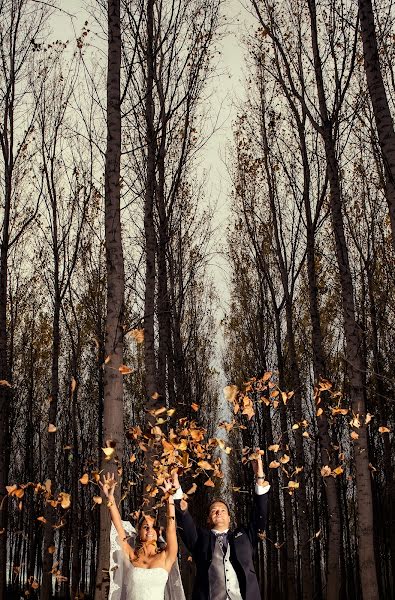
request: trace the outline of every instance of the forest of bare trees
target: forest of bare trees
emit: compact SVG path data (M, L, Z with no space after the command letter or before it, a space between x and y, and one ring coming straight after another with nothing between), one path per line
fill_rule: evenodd
M391 0L97 0L80 0L78 16L64 2L33 0L0 0L0 135L1 237L0 260L0 599L106 600L110 581L110 516L98 485L101 471L110 471L117 477L116 500L129 520L139 508L154 512L159 506L159 482L176 454L196 518L204 525L209 498L223 495L233 508L235 523L248 519L253 498L253 475L248 463L258 445L264 452L265 475L271 485L267 529L259 544L255 562L263 599L390 600L395 594L395 475L394 471L395 215L395 2ZM222 116L215 89L222 81L221 42L231 35L244 52L243 76L233 102L232 136L226 149L229 192L217 212L203 158ZM181 544L179 559L188 600L195 567ZM229 20L238 12L249 26L236 32ZM220 279L215 264L219 254L230 276Z

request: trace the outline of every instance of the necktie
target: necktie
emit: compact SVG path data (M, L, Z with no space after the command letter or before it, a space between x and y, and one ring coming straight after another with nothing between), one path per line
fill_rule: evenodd
M227 547L227 533L219 533L215 535L217 536L216 537L224 554L225 554Z

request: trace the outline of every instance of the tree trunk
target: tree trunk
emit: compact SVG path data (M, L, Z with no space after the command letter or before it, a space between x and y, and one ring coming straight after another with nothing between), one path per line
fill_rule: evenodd
M373 526L373 506L368 451L367 429L364 421L366 412L362 373L363 365L360 354L361 348L360 331L356 321L354 301L354 291L350 268L349 256L344 229L339 171L332 125L327 109L318 39L315 0L309 0L309 5L315 74L322 125L322 133L325 149L330 189L330 206L341 289L343 316L346 345L346 358L348 366L352 412L360 417L361 425L356 432L359 437L354 442L357 494L358 498L357 515L359 561L361 584L364 600L373 600L378 598L377 578L375 564Z
M372 0L358 0L360 27L363 46L364 62L367 83L377 129L384 167L386 180L385 185L385 193L389 209L393 247L395 251L395 134L394 125L388 102L380 65L372 3Z
M123 451L123 381L119 368L123 361L124 279L124 265L121 232L120 203L121 118L120 95L121 43L120 16L120 0L108 0L108 60L107 83L107 144L105 162L105 228L107 283L107 299L104 380L103 445L109 444L115 448L114 460L108 461L103 457L101 468L115 473L117 464L121 464ZM100 534L96 580L95 600L105 600L108 595L109 584L110 532L110 518L105 501L100 507ZM116 486L117 501L120 497L120 486Z

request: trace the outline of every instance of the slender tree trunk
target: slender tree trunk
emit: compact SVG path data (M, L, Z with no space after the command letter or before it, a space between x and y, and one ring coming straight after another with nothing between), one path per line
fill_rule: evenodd
M158 392L157 385L157 372L155 350L155 333L154 322L156 275L156 239L154 219L154 203L156 184L156 145L154 119L154 104L153 95L155 60L154 39L154 0L147 0L147 6L146 17L147 21L146 76L146 95L145 108L147 155L145 203L144 218L145 248L146 260L144 319L145 349L145 365L146 387L149 402L152 401L152 396Z
M107 462L103 457L102 468L115 473L117 464L121 464L123 451L123 382L119 368L123 361L124 291L124 264L121 231L120 196L121 123L120 86L121 52L120 0L108 0L108 60L107 83L107 144L105 162L105 226L107 285L107 299L104 382L103 444L108 444L115 448L114 460ZM110 518L105 501L101 506L100 515L100 535L96 581L95 600L106 600L109 588L110 528ZM120 486L117 486L117 501L120 496Z
M356 432L359 437L354 442L354 452L356 472L356 482L358 499L357 514L358 541L360 576L364 600L377 600L378 590L374 550L372 493L369 466L367 430L364 420L366 412L363 382L363 363L360 356L361 348L360 331L356 321L354 301L354 291L350 268L349 256L344 229L339 171L332 125L327 108L319 50L317 28L315 0L308 0L311 20L311 30L316 81L322 125L322 132L326 156L330 189L330 205L341 288L342 303L346 349L346 355L349 377L351 402L353 413L360 416L361 425Z
M59 367L60 345L60 305L58 261L56 250L55 251L54 260L55 266L54 273L55 291L53 325L52 367L51 370L51 394L48 423L56 426L58 407L59 385ZM42 584L40 596L40 600L50 600L52 593L53 576L51 572L53 563L53 554L47 550L54 545L54 537L55 509L47 504L44 515L47 521L45 525L43 544L43 571ZM47 433L47 477L51 482L51 490L55 495L56 485L56 432L52 433ZM58 244L55 226L54 242L55 248ZM55 224L57 218L55 214Z
M371 0L358 0L360 27L363 46L364 62L367 83L377 129L384 167L386 180L385 185L385 193L389 209L393 246L395 251L395 133L394 124L388 102L387 96L381 71L375 26L373 9Z
M310 316L312 328L313 367L316 384L323 377L327 377L318 300L318 289L315 259L316 255L315 248L315 228L311 212L310 199L310 172L304 132L299 127L299 137L301 146L304 171L303 196L306 220L306 249ZM329 531L327 548L325 596L327 600L338 600L340 587L340 564L339 559L340 555L341 533L340 517L337 497L336 480L332 477L327 477L324 488L328 507L328 523ZM330 438L328 421L325 411L317 419L317 423L320 446L321 466L328 465L333 469L333 449Z
M5 600L6 577L7 537L7 511L6 486L8 482L9 456L9 411L11 395L11 391L7 384L0 384L0 508L0 532L0 563L5 567L0 569L0 600ZM7 316L7 294L8 284L7 280L10 212L11 196L11 179L8 173L6 178L4 216L3 223L3 234L1 244L0 267L0 380L8 381L10 377L8 359Z

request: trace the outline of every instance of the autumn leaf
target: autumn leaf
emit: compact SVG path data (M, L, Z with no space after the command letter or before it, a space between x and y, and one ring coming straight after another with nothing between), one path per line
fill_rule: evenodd
M339 466L337 467L332 471L337 475L341 475L344 471L345 470L341 467L343 466Z
M209 479L205 481L204 485L208 487L215 487L215 486L214 482L210 479Z
M299 487L299 482L297 482L290 480L288 483L288 488L291 489L298 489Z
M278 451L280 447L280 445L278 444L273 444L274 445L270 445L268 448L269 451L278 452Z
M144 329L142 328L136 328L127 333L139 344L144 342Z
M369 413L367 413L365 419L365 424L368 424L372 419L373 418L371 414Z
M98 504L98 505L102 504L103 500L101 496L93 496L93 500L94 504Z
M199 405L196 403L192 403L191 406L192 410L196 411L195 412L199 410Z
M289 462L290 461L290 457L288 455L284 454L281 458L280 456L280 462L283 464L285 464Z
M7 387L12 388L12 386L8 381L3 379L4 380L0 380L0 385L3 386Z
M203 460L197 463L199 467L205 470L213 470L213 466L208 462Z
M271 461L269 464L269 468L273 468L272 469L280 467L280 463L277 461Z
M388 427L384 426L380 426L378 429L379 432L382 433L390 433L391 430Z
M62 491L59 495L60 501L62 508L67 509L70 507L71 503L71 498L70 494L63 492Z
M118 367L118 371L123 375L131 374L133 371L134 370L130 367L126 365L123 364Z
M197 484L195 483L193 483L191 487L186 493L187 495L191 495L194 494L197 488Z
M320 406L320 408L318 408L316 415L318 417L322 415L323 414L323 410Z
M235 385L229 385L224 388L223 392L226 400L233 403L236 399L239 392L238 387Z
M351 433L351 437L353 440L357 440L359 438L359 434L357 432L353 431Z
M327 477L331 475L331 470L330 466L326 465L324 465L321 469L321 474L323 477Z
M56 551L56 547L52 545L53 546L49 546L48 549L48 553L50 554L54 554Z
M106 460L111 460L115 453L115 448L111 447L106 447L102 449L106 457L105 461Z
M48 428L48 432L51 433L55 433L57 431L57 427L54 425L53 424L49 424Z
M39 521L43 523L47 523L47 520L44 518L46 517L40 516L36 519Z
M89 477L88 473L85 473L79 480L81 484L86 485L87 485L89 481Z

